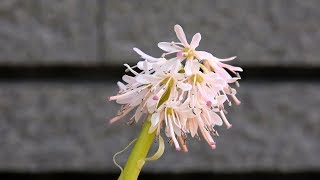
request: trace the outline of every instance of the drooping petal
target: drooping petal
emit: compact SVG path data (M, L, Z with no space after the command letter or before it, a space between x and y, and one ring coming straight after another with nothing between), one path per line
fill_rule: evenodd
M202 60L206 60L205 59L207 60L216 58L212 55L213 54L203 51L196 51L197 56Z
M219 58L219 60L220 62L229 61L236 59L236 56L232 56L234 57L224 58Z
M133 48L133 50L141 56L141 58L155 62L160 60L158 59L160 58L155 58L146 54L139 49L137 48Z
M237 71L241 72L244 70L240 67L238 67L234 66L219 62L215 62L220 66L228 69L231 71Z
M174 26L174 30L175 32L177 37L180 41L182 43L187 47L188 47L190 46L187 41L185 34L181 26L177 24Z

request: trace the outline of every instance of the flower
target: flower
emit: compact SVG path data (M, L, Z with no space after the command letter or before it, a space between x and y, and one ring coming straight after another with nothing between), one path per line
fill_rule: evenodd
M109 98L109 100L113 100L122 105L117 115L109 122L114 123L135 109L135 112L128 122L130 124L137 122L145 115L151 114L151 126L148 133L156 132L159 136L163 127L166 135L178 151L182 149L187 152L186 140L188 136L200 138L200 134L214 150L216 143L212 136L220 136L214 126L220 126L224 123L228 129L233 127L226 118L224 104L232 105L229 96L238 106L240 102L236 97L236 90L231 87L233 83L238 87L239 73L243 70L241 68L229 65L223 62L234 60L236 57L221 59L217 58L210 53L196 50L201 39L201 34L196 32L189 45L184 32L180 25L175 25L174 29L180 42L162 42L158 43L158 47L166 52L161 57L157 58L148 55L137 48L133 49L143 58L135 66L131 67L125 63L127 73L128 71L133 75L124 75L122 79L126 83L118 82L119 90L118 94Z

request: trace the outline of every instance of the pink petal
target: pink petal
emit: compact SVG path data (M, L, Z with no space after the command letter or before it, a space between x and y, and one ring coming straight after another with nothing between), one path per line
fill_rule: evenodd
M200 33L196 33L193 37L191 42L190 47L193 49L197 48L199 45L199 43L201 39L201 34Z
M158 113L154 113L153 115L152 113L151 120L151 125L152 127L157 125L160 119L160 114Z
M178 52L178 51L182 50L182 48L175 45L171 43L167 42L159 42L158 45L159 48L167 52Z
M190 84L181 82L178 82L177 85L177 87L181 89L183 91L188 91L192 89L192 86Z
M232 57L220 59L219 57L219 61L223 62L224 61L230 61L235 59L237 57L235 56Z
M177 24L177 25L174 26L174 30L176 33L177 37L180 41L181 43L188 47L190 46L187 41L185 34L181 26Z
M203 51L196 51L197 56L202 60L207 59L205 60L214 59L214 56L210 53Z
M152 61L156 61L155 62L159 60L158 58L155 58L146 54L139 49L137 48L133 48L134 51L141 56L141 58Z
M234 66L219 62L217 62L218 65L222 67L226 68L232 71L237 71L241 72L244 70L240 67L238 67Z
M220 115L218 115L214 112L213 111L209 111L210 116L209 117L214 124L220 126L224 123L223 122L221 118L218 116Z

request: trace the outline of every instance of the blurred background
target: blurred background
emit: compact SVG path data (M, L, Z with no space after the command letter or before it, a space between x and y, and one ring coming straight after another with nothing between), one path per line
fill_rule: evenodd
M167 145L165 154L157 161L146 164L141 179L169 179L178 178L193 179L230 178L253 179L294 179L320 177L320 110L320 85L319 81L320 73L320 0L232 0L228 1L198 0L155 1L141 0L0 0L0 179L7 177L11 179L67 179L71 178L90 179L116 179L119 171L112 161L113 154L121 150L138 135L141 124L127 126L124 120L111 126L106 122L116 114L119 106L113 102L107 102L105 97L118 93L116 83L124 73L123 63L135 64L140 58L131 49L136 47L153 56L160 56L161 52L157 47L158 41L177 41L172 27L178 23L184 28L189 40L195 33L200 32L202 36L199 49L213 52L215 56L222 58L237 55L237 60L230 63L243 67L241 86L237 91L242 104L229 109L228 117L234 126L231 130L220 128L217 150L211 150L204 141L191 140L188 153L177 152ZM119 163L124 165L128 152L119 157Z

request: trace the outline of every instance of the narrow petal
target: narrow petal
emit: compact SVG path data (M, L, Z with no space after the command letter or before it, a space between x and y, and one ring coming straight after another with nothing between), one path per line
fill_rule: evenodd
M236 56L232 56L234 57L225 58L221 58L223 59L219 58L219 61L223 62L226 61L230 61L236 59Z
M187 60L185 64L184 71L185 69L185 73L187 76L191 76L192 74L191 64L190 60Z
M240 67L238 67L234 66L219 62L217 62L218 65L222 67L226 68L232 71L237 71L241 72L244 70Z
M141 58L152 61L159 61L159 59L157 58L155 58L146 54L139 49L137 48L133 48L133 50L141 56Z
M190 46L187 41L185 34L181 26L177 24L177 25L174 26L174 30L176 33L177 38L179 39L181 43L182 43L186 46L188 47Z
M205 51L196 51L197 56L202 60L206 59L207 60L216 58L212 55L212 54Z
M159 42L158 45L159 48L167 52L177 52L182 50L183 48L180 47L172 43L166 42Z
M141 117L143 114L143 110L141 108L141 104L136 110L134 117L135 118L135 122L138 122Z
M153 115L152 113L151 120L151 126L153 127L157 125L159 121L160 117L160 114L158 113L154 113Z
M179 88L184 91L188 91L192 89L192 85L191 85L187 83L179 82L177 84L178 88Z
M199 33L197 33L193 36L190 46L192 49L196 49L199 45L199 43L201 39L201 34Z

